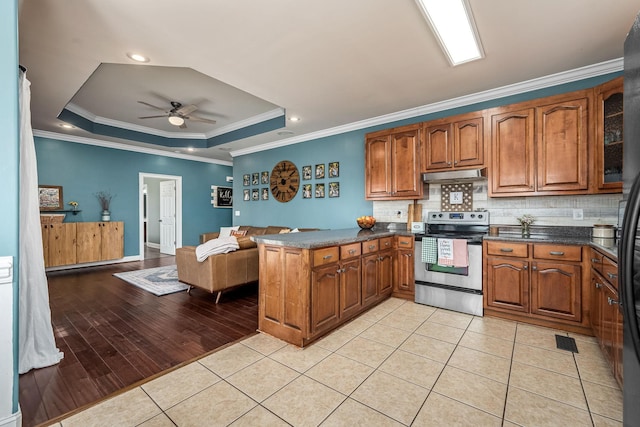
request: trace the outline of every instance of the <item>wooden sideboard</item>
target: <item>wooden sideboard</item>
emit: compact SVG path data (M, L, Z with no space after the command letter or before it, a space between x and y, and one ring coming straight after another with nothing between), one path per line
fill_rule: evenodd
M79 222L77 223L60 223L42 224L43 252L46 267L52 267L117 259L124 257L124 222Z

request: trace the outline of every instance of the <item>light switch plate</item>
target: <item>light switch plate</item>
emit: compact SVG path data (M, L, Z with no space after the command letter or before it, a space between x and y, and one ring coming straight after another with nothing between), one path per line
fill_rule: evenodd
M235 216L238 216L236 217L240 216L240 211L238 210L235 211Z

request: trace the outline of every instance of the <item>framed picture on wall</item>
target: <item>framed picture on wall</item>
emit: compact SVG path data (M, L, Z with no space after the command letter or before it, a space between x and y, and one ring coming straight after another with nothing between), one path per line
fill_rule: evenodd
M321 184L316 184L315 191L315 197L318 198L324 198L325 196L325 184L323 183L319 183Z
M308 180L312 179L312 169L311 165L307 165L302 167L302 179L304 180Z
M41 185L38 187L39 197L39 207L41 211L46 211L63 210L63 197L62 186Z
M259 200L259 190L258 188L254 188L253 190L252 188L252 193L251 198L254 202L255 201Z
M335 198L340 196L340 186L339 182L329 182L329 198Z
M250 174L244 174L243 177L243 186L249 186L250 184Z
M330 162L328 165L329 170L328 177L330 178L334 178L339 177L339 162Z
M257 172L252 174L252 185L258 185L259 183L259 172L258 174Z
M269 189L267 188L262 188L261 191L261 199L264 200L268 200L269 198Z
M250 199L250 190L248 189L244 189L243 192L243 200L245 201L249 201Z
M214 207L219 208L231 208L233 205L233 187L227 187L219 186L211 185L212 193L212 203Z
M269 172L267 171L263 171L261 174L261 184L269 184Z
M310 184L304 184L302 187L302 195L303 199L311 199L312 197L312 185Z
M315 167L315 178L317 179L321 179L325 178L325 165L323 164L317 164Z

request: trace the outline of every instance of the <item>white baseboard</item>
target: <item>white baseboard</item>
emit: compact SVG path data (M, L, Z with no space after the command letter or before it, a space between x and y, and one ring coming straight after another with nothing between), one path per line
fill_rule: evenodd
M21 427L22 425L22 417L20 408L19 407L17 412L9 416L4 418L0 418L0 427Z
M148 247L156 249L160 249L160 244L158 243L147 242L146 245Z
M129 256L119 259L106 261L86 263L52 267L48 267L44 270L48 272L53 271L58 271L86 267L98 266L130 262L135 261L139 261L144 259L144 257L140 255L135 255L133 256Z

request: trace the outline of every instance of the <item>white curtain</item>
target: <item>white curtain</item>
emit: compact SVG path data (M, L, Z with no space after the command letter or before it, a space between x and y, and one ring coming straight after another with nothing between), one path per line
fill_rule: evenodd
M30 83L21 69L20 74L20 217L19 244L19 373L25 373L32 369L54 365L63 358L63 353L56 348L52 327L47 278L45 272L39 211L37 166L30 111Z

